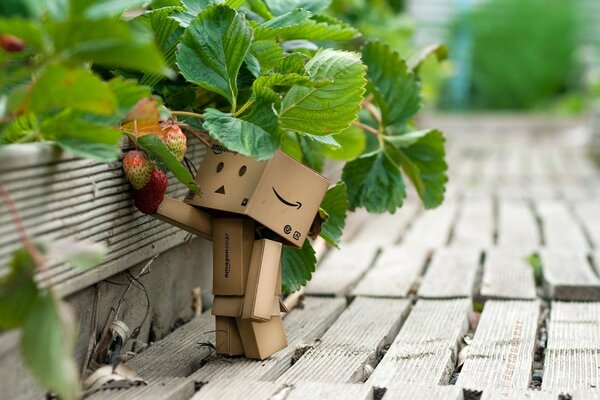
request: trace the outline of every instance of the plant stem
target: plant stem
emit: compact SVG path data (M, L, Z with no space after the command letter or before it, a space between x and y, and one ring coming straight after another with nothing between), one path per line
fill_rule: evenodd
M368 101L364 100L362 104L363 108L369 112L369 113L377 123L379 125L381 125L382 121L381 115L378 109L373 104Z
M352 124L357 127L364 130L368 131L368 132L373 134L373 135L377 136L381 133L378 130L366 124L362 123L359 121L354 121Z
M250 107L254 102L254 100L253 99L249 99L237 112L235 112L234 116L237 117L240 115Z
M186 116L196 118L203 120L204 120L204 116L201 114L193 112L183 111L171 111L171 115L176 116Z

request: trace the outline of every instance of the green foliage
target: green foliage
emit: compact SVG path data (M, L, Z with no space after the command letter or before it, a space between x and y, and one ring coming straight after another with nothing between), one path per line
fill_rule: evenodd
M341 238L345 224L346 216L349 205L347 190L345 183L340 182L328 190L321 204L321 208L327 213L327 219L322 226L320 236L324 238L330 245L337 247Z
M282 288L285 293L290 293L298 290L310 280L315 269L316 259L315 253L310 242L306 240L301 249L297 249L285 246L282 252L282 276L285 276L282 282Z

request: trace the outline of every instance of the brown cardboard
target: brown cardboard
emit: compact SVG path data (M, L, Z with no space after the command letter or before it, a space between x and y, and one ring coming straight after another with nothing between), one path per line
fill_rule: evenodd
M209 240L212 238L212 219L210 215L203 211L188 204L165 195L154 216L170 224Z
M235 318L217 316L215 319L216 326L215 330L216 340L216 353L231 356L240 355L244 354L244 348L243 348L240 335Z
M244 295L254 240L254 222L246 218L215 218L213 221L213 293L216 295Z
M216 316L242 317L242 312L244 301L244 296L215 296L213 302L211 313ZM274 296L273 299L271 309L271 317L276 316L280 316L281 308L280 300L278 296Z
M282 265L281 260L280 263L277 278L275 290L275 294L279 296L280 295L282 294Z
M245 357L262 360L266 359L278 351L287 347L287 340L281 316L277 316L266 322L258 322L237 318L236 321L244 350Z
M204 193L200 196L190 192L186 198L185 202L192 205L246 215L280 235L287 243L296 247L302 246L321 202L329 185L329 181L309 168L280 151L276 152L270 161L258 161L252 158L228 151L218 144L213 144L210 151L205 157L196 176L196 181Z
M262 239L254 242L248 275L246 290L242 312L242 319L267 320L271 318L273 306L273 301L276 291L277 278L281 258L282 244L277 242L266 239Z

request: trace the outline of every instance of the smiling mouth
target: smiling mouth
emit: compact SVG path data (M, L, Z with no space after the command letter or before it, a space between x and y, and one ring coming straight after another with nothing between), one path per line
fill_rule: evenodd
M278 199L280 201L284 204L291 207L296 207L294 208L300 209L302 205L302 203L298 201L298 202L293 203L288 201L281 196L276 190L273 186L272 189L274 193Z

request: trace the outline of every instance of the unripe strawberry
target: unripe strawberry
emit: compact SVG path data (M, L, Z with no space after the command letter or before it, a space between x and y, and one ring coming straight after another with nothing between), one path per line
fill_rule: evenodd
M150 181L151 175L154 168L151 162L143 152L134 150L127 153L123 159L123 168L127 178L135 189L141 189Z
M7 52L20 52L25 49L26 45L24 41L17 37L13 35L9 34L0 35L0 46Z
M145 214L155 214L157 211L159 206L163 200L168 181L166 176L161 170L153 170L149 182L142 188L138 190L134 189L133 192L134 203L138 210Z
M187 148L187 140L185 135L182 131L178 124L172 122L164 126L162 132L162 138L163 142L166 146L176 158L180 163L183 159Z

